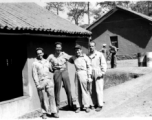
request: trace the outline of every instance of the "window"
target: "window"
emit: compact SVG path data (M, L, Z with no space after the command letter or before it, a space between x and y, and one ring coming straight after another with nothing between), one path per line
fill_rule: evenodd
M110 37L111 43L111 44L118 48L118 37L116 36L112 36Z

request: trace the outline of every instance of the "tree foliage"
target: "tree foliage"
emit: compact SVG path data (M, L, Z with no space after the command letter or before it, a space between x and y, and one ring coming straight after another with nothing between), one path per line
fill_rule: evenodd
M103 13L101 8L97 9L92 9L90 10L91 14L91 17L92 15L95 20L99 19L102 15Z
M65 3L63 2L49 2L48 4L47 2L46 9L51 10L51 11L56 13L58 16L60 11L64 11L64 7Z
M102 2L97 2L97 4L95 5L100 6L98 9L93 9L91 10L91 14L94 18L96 20L100 18L104 13L112 9L117 5L122 6L128 8L129 7L129 3L131 2L128 1L106 1Z
M79 25L79 21L83 18L85 13L87 13L87 3L85 2L68 2L67 5L67 7L69 11L67 14L69 19L74 20L75 24L78 25Z
M103 2L98 2L97 5L100 5L103 9L105 7L110 9L108 10L112 9L117 5L122 6L128 8L130 3L130 1L107 1Z
M142 13L146 15L150 15L152 13L151 9L152 11L152 1L139 1L137 2L135 3L137 4L131 4L131 9L137 12Z

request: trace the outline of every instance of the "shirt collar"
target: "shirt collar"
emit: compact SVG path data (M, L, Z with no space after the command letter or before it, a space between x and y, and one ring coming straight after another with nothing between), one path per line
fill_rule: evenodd
M36 57L35 60L36 61L40 63L44 62L45 61L44 57L42 60L38 60Z
M91 57L90 55L89 58L94 59L97 55L97 51L96 49L92 55L90 53Z
M80 56L76 58L83 57L84 57L84 54L83 54Z

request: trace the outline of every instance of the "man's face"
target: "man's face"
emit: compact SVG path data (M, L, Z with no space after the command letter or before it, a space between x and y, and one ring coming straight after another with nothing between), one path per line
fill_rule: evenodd
M77 57L78 55L78 57L82 55L82 50L80 49L75 49L75 53Z
M44 54L42 50L38 50L37 53L37 57L38 59L42 59Z
M90 52L93 52L95 49L95 43L90 43L89 46Z
M62 46L59 44L57 44L55 49L57 53L60 53L62 49Z

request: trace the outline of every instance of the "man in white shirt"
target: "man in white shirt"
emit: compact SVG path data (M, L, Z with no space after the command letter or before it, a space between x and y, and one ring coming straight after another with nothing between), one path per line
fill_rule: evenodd
M101 110L103 106L103 93L104 81L103 77L107 69L107 64L104 56L101 52L97 51L95 47L96 45L96 43L94 42L90 42L89 44L89 48L90 52L89 55L88 55L91 61L92 69L92 80L93 78L92 86L92 90L91 94L94 106L96 106L96 111L101 111Z
M48 60L52 66L52 68L54 72L54 77L53 75L55 86L55 97L56 103L58 110L59 113L60 99L60 92L62 83L63 81L64 88L67 95L68 104L69 108L69 110L73 110L73 105L72 96L71 89L71 85L69 77L68 69L67 64L67 62L71 56L66 53L62 51L62 43L60 42L56 42L55 45L55 54L50 54L47 59L48 59Z

